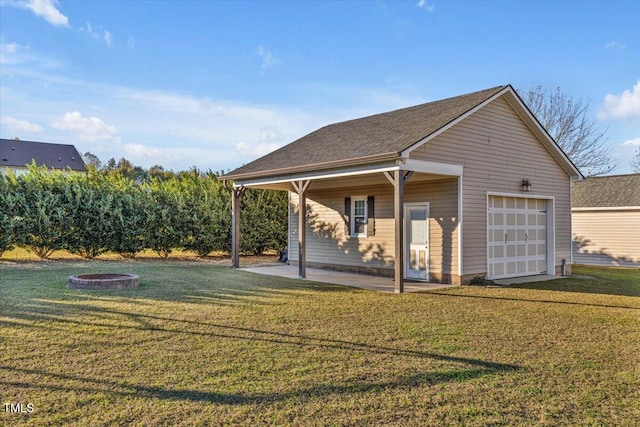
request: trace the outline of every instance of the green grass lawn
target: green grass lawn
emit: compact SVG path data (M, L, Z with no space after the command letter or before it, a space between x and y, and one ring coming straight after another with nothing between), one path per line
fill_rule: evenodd
M396 295L252 274L205 262L175 261L73 261L0 263L0 403L32 403L34 411L17 415L0 409L0 424L15 425L342 425L598 425L637 426L640 419L640 270L576 268L577 278L504 288L461 287L422 293ZM86 291L65 289L67 275L90 272L129 272L141 275L140 289L114 291Z

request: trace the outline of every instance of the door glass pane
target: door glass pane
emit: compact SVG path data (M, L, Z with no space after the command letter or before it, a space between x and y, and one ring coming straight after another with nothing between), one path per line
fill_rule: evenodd
M416 268L416 251L414 250L410 250L410 269L415 270Z
M424 244L427 242L426 233L426 212L423 210L410 210L410 240L412 244Z
M426 270L426 251L422 250L420 250L419 253L419 269L423 271Z

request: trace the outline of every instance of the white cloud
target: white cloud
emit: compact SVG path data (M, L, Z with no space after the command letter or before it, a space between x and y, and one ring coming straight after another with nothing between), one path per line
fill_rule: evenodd
M250 143L243 141L236 143L235 150L245 158L254 159L269 153L279 148L283 145L284 139L283 135L274 127L267 126L259 129L259 134L258 141Z
M0 2L0 6L9 6L32 11L36 15L41 17L53 25L58 26L69 27L68 18L57 9L58 4L58 0L2 0Z
M32 134L42 132L43 129L40 125L23 120L20 120L10 116L2 116L0 119L0 125L7 128L8 131L12 133L14 137L19 137L24 134Z
M635 138L626 141L621 144L623 146L640 146L640 138Z
M13 43L9 43L4 45L2 45L3 50L11 54L15 53L18 49L18 45L14 42Z
M272 142L263 142L249 143L241 141L241 142L236 143L235 147L238 152L244 157L254 159L269 153L281 147L279 144Z
M425 0L419 0L417 4L416 5L417 7L425 10L428 12L433 12L435 8L435 4L430 4Z
M103 38L109 47L111 44L111 35L109 31L105 30L104 31Z
M13 43L0 44L0 64L6 65L11 64L16 64L28 61L31 56L30 49L30 45L22 45L12 42Z
M303 108L214 99L184 93L119 86L75 79L51 72L48 68L43 73L39 62L34 61L29 67L19 65L3 66L3 70L30 81L30 85L16 86L9 79L0 86L0 110L6 115L19 118L24 117L35 123L47 123L39 137L42 141L67 143L71 138L80 152L91 151L102 159L126 157L135 164L148 167L158 163L168 169L184 170L194 165L201 169L228 170L235 168L327 124L422 102L417 90L412 90L410 97L398 96L399 92L408 93L407 88L378 90L371 87L359 87L305 84L300 90L311 94L323 93L349 102L341 102L339 108L325 103L315 103ZM6 134L3 126L2 137L12 137L16 135ZM33 56L37 59L41 56L34 51Z
M13 42L12 43L0 44L0 64L6 65L9 64L15 64L21 62L21 58L24 51L29 50L29 46L23 46Z
M267 49L262 46L258 46L257 53L262 59L261 74L264 74L268 68L278 64L280 62L274 58L270 50Z
M109 141L120 142L120 138L116 136L117 132L116 128L107 124L102 120L96 117L85 117L80 113L76 111L66 113L63 117L55 120L51 123L54 129L66 131L73 131L80 140L91 142Z
M95 39L100 39L104 41L110 47L112 40L112 36L110 32L101 26L94 28L89 22L85 22L85 26L78 29L79 31L84 32L90 36Z
M609 42L604 45L605 49L611 49L624 50L626 47L626 45L622 43L620 43L616 41L612 41L610 42Z
M136 45L136 43L135 39L131 36L129 36L127 40L127 47L130 49L134 49Z
M612 120L637 117L640 118L640 79L634 86L632 90L625 90L619 95L608 94L604 99L604 105L598 113L598 119L603 120Z
M139 162L146 164L159 164L163 165L172 160L173 155L171 149L162 148L133 143L134 144L124 144L124 157L136 164Z
M58 69L62 67L61 59L44 54L33 52L30 45L23 45L13 42L9 43L0 43L0 63L3 67L1 72L13 75L18 74L23 75L32 73L36 70L45 70ZM14 64L18 67L9 67Z
M275 128L271 127L264 127L260 129L260 136L259 140L262 142L272 143L282 141L283 137L281 133Z

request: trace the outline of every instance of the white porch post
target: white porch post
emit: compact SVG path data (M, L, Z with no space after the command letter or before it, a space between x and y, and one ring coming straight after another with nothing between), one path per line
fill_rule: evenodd
M237 269L240 265L239 263L240 233L240 199L246 188L244 187L234 187L232 191L232 241L231 256L232 266Z
M295 190L299 194L298 215L298 256L299 278L303 279L306 278L306 192L312 180L300 180L298 181L293 181L292 184Z
M395 260L394 283L395 293L403 293L404 291L404 233L404 211L403 207L404 201L404 185L402 171L396 169L393 176L394 194L394 207L395 229Z
M404 293L404 257L405 253L404 240L404 186L414 173L413 171L405 172L401 170L395 170L392 174L388 172L383 172L385 176L394 187L394 202L395 248L394 277L394 287L395 293Z

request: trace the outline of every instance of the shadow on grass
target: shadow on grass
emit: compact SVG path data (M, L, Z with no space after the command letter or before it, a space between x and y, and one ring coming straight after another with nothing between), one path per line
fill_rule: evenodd
M435 360L467 364L491 370L515 369L515 366L474 359L451 356L415 350L381 346L372 344L287 333L226 325L214 323L172 318L165 316L157 316L100 308L89 305L68 304L59 302L38 305L39 310L35 312L25 312L17 313L13 317L25 320L47 322L50 328L52 323L73 324L113 329L148 331L155 331L175 334L198 335L219 339L232 339L263 342L301 347L322 348L396 356L427 358ZM87 319L87 314L98 315L116 315L125 319L105 318L103 322L93 322ZM67 314L69 310L77 310L84 320L80 321L66 318L56 310ZM127 321L135 324L122 325L115 323ZM203 329L194 331L194 326Z
M609 280L596 277L582 277L578 274L577 277L550 281L515 284L510 285L508 288L544 290L578 293L585 293L607 295L640 297L640 275L638 276L637 283L621 283L614 280Z
M404 388L409 388L455 382L463 382L490 375L512 371L519 368L512 365L486 363L492 368L460 369L453 369L419 373L414 375L400 376L392 381L369 382L365 380L355 381L347 381L341 384L317 384L310 387L266 393L230 393L219 391L176 389L114 381L67 374L60 374L38 369L28 369L0 366L0 370L6 371L7 375L15 374L32 375L38 377L31 382L3 381L6 386L27 389L38 389L51 391L95 393L105 393L121 397L143 397L166 400L185 400L199 402L207 402L231 405L256 404L267 404L291 399L300 400L307 400L317 396L350 395L361 393L378 392ZM68 382L79 383L74 385Z
M640 305L636 306L629 306L617 305L603 304L568 301L564 301L540 299L532 299L508 297L487 296L477 295L465 295L435 291L428 291L429 294L455 298L487 299L492 300L500 300L516 302L526 302L548 304L573 305L580 306L626 309L635 310L640 310ZM513 286L509 286L510 289Z

